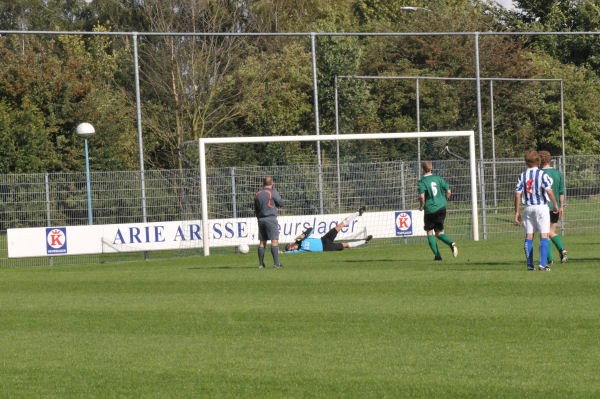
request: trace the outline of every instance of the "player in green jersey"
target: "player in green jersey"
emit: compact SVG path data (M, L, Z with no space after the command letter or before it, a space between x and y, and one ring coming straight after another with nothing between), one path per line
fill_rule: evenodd
M458 250L456 245L444 232L444 223L446 215L446 204L451 195L451 191L446 181L442 178L432 173L432 163L429 161L424 161L421 166L425 174L418 183L418 188L420 205L419 210L424 210L424 227L427 232L429 245L435 256L434 260L442 260L437 244L436 237L449 246L455 258L458 254Z
M547 151L540 151L539 154L543 171L548 174L552 181L552 190L556 197L559 209L557 213L553 212L553 206L551 202L548 203L550 210L550 222L551 220L548 247L548 254L547 258L548 264L554 264L551 241L555 245L560 255L561 263L567 263L567 251L564 246L560 237L556 232L556 227L559 220L563 216L565 192L564 180L562 175L559 170L551 167L551 154Z

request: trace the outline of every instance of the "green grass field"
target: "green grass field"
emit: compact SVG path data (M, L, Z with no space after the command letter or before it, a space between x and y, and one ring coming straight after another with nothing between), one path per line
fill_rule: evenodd
M131 263L30 268L0 268L0 398L108 398L113 397L264 398L600 398L600 260L592 235L565 237L570 263L555 265L552 272L525 272L521 234L510 240L459 243L460 256L453 260L447 247L442 248L446 260L435 263L427 245L368 246L339 253L283 255L284 270L258 269L255 255L226 255Z

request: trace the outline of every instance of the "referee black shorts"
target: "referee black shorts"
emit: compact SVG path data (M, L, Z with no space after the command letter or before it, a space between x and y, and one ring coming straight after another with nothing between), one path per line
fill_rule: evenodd
M444 223L446 216L446 209L445 207L433 213L426 213L424 216L424 227L425 231L434 230L436 233L444 230Z
M341 243L335 243L334 241L338 233L338 231L334 228L333 228L321 238L322 243L323 247L323 251L339 251L344 249L343 244Z

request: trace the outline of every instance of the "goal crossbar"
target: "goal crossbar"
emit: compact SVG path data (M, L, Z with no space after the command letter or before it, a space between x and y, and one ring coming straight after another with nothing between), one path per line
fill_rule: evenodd
M318 141L334 141L357 140L398 139L423 138L471 136L474 135L474 131L439 131L437 132L423 132L389 133L378 133L319 135L281 136L243 137L200 138L198 143L211 144L226 144L249 143L292 142L303 141L303 142Z
M474 130L469 130L463 131L410 132L394 133L380 133L317 135L285 136L239 137L204 138L198 139L198 147L200 168L202 212L202 221L203 251L205 256L210 255L210 240L207 235L209 230L207 194L207 173L205 149L206 145L215 144L265 143L280 142L307 142L330 141L367 140L379 140L448 137L469 137L469 155L471 186L472 218L473 238L475 242L479 240L478 214L477 205L476 169Z

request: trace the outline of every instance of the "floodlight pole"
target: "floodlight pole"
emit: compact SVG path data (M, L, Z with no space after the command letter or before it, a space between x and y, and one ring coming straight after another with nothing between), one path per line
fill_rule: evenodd
M497 186L496 163L495 144L495 140L494 103L493 84L493 80L489 80L490 88L490 118L491 130L492 152L492 156L493 178L493 184L494 202L495 212L497 213L498 209L497 194Z
M93 221L91 199L91 191L90 172L89 163L88 140L88 136L95 134L95 129L91 124L87 123L80 123L76 129L76 133L84 138L85 148L85 155L86 175L87 195L88 215L88 219L89 225L93 225Z
M145 224L147 221L147 209L145 187L145 169L144 164L143 141L142 126L141 107L139 75L138 54L138 46L137 33L133 33L134 55L135 84L136 100L136 107L137 123L138 141L139 155L140 177L141 195L142 205L142 220ZM146 253L146 260L147 258L147 251Z
M480 167L479 179L481 191L481 207L483 231L483 239L487 240L487 227L486 214L485 187L483 141L482 117L481 100L481 89L480 85L481 83L480 70L479 47L479 32L475 32L474 36L475 48L476 85L477 101L477 110L479 145Z
M317 136L320 134L319 121L318 91L317 74L316 48L315 41L316 35L313 31L310 35L311 39L312 65L314 96L315 122L315 133ZM323 196L322 167L320 141L316 141L316 145L318 168L318 180L319 202L319 210L322 215L324 213Z
M339 213L341 213L341 184L340 161L340 145L339 140L336 140L336 162L337 184L338 210ZM339 126L338 93L338 76L336 75L334 79L334 96L335 118L335 134L339 136Z
M566 203L567 196L566 187L566 167L565 144L564 116L564 98L563 81L561 78L560 83L560 93L561 115L561 131L562 153L562 165L563 182L565 190L565 194L564 201ZM561 235L565 235L564 217L561 217ZM563 206L566 204L562 204Z
M415 79L416 87L416 118L417 132L420 132L421 125L420 118L420 93L419 78ZM417 169L418 179L421 180L421 143L420 136L417 140Z
M147 207L146 200L145 177L143 146L142 123L139 75L138 36L137 32L133 32L134 62L134 75L135 81L136 103L137 126L138 136L139 159L140 171L140 184L141 190L142 212L142 222L147 223ZM149 259L148 251L144 251L144 259L147 260Z

